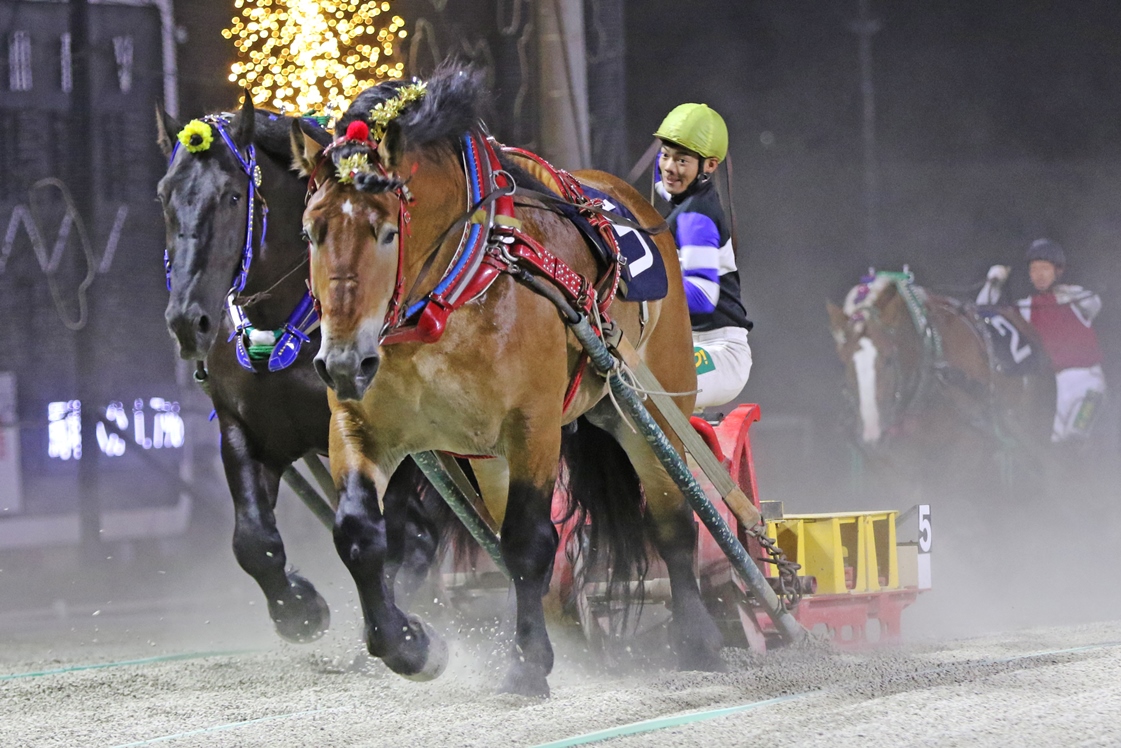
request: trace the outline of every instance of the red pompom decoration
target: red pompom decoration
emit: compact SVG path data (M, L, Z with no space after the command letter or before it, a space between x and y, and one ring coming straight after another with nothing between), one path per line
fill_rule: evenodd
M358 140L364 142L368 140L369 136L369 128L367 124L360 120L353 120L348 126L346 132L347 139L352 140Z

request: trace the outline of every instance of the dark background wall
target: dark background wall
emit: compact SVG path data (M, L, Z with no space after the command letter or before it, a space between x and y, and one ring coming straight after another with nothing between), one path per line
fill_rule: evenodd
M95 4L89 13L92 104L91 125L76 141L69 130L70 95L62 90L60 37L70 27L66 3L0 2L0 153L0 241L11 231L14 240L0 273L0 370L15 372L24 474L24 508L32 514L72 510L77 504L75 462L48 458L48 403L77 399L81 388L88 392L86 407L102 408L114 401L124 402L130 413L136 398L177 400L175 364L161 312L167 300L161 261L165 233L155 198L155 186L166 165L155 143L153 103L163 95L160 18L156 8ZM84 216L96 273L86 295L89 325L76 334L61 321L80 319L79 286L88 266L74 226L53 274L58 295L56 299L23 222L13 230L13 214L32 206L46 251L53 256L66 209L59 190L50 186L36 190L32 205L28 189L39 180L53 177L77 192L73 157L92 168L88 204L78 193L71 196L93 213ZM113 508L174 503L178 494L163 474L135 456L136 449L119 458L100 460L102 507ZM22 31L30 35L32 82L31 90L11 91L8 54L10 35ZM133 62L128 90L120 86L113 38L131 39ZM178 452L167 451L157 461L164 471L177 467ZM79 355L79 335L97 338L86 357ZM106 252L114 225L123 216L112 256Z

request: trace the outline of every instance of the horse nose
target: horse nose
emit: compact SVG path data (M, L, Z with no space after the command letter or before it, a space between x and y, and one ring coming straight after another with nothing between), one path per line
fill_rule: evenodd
M380 355L374 354L362 359L359 366L363 377L370 383L376 374L380 365Z
M380 357L376 352L363 357L354 349L342 351L331 351L325 354L321 353L315 357L314 365L317 372L326 385L334 390L340 400L360 400L371 384L380 364Z
M313 363L315 371L327 387L331 389L335 389L334 381L328 371L325 358L321 352L314 357Z
M204 357L213 339L214 325L212 320L197 303L191 303L186 308L169 306L165 315L168 329L178 342L181 357L185 359L198 359Z

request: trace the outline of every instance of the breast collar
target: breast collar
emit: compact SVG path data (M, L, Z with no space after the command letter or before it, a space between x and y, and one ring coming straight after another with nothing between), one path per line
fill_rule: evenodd
M233 329L227 342L235 341L235 352L238 363L247 370L255 372L254 360L268 359L268 371L273 372L287 368L295 362L303 343L309 341L309 334L318 324L318 316L309 291L304 293L282 328L276 331L258 330L251 324L243 308L236 303L237 296L244 290L256 250L263 246L267 231L268 205L259 191L262 179L253 144L247 144L244 156L227 130L231 120L229 114L206 115L202 120L218 133L248 179L246 233L239 268L226 298L225 305ZM165 247L164 259L167 290L171 291L171 264L168 249ZM255 242L255 212L259 200L261 211L261 228L259 238ZM173 162L181 145L177 141L169 158L169 164Z

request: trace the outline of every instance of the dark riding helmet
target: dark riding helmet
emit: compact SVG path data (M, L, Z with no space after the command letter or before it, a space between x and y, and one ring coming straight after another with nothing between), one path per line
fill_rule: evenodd
M1028 249L1026 253L1026 260L1029 264L1033 261L1040 260L1048 261L1057 267L1061 267L1065 266L1065 254L1062 248L1058 243L1046 238L1042 238L1034 241Z

